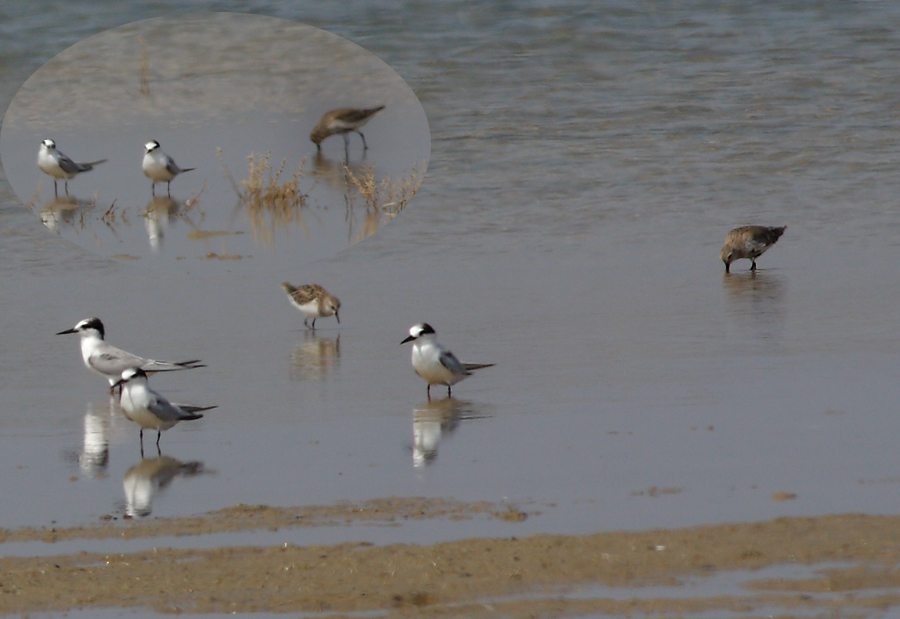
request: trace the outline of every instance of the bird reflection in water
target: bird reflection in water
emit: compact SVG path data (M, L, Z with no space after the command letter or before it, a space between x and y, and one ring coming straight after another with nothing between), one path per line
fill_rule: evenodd
M114 400L110 399L109 404L103 405L88 403L86 413L84 417L84 435L82 451L78 455L79 466L83 474L96 478L104 477L109 463L109 439L111 420L111 407L115 406Z
M146 209L141 215L144 219L150 247L155 252L159 251L162 246L164 237L170 226L178 219L184 220L195 232L199 230L199 226L193 222L188 214L191 208L198 203L196 197L183 202L178 202L169 197L154 197L147 205Z
M312 159L312 174L317 184L323 184L336 193L346 193L351 184L347 174L347 170L357 177L363 177L370 174L374 175L374 168L370 165L361 162L355 162L349 165L342 161L324 157L321 153L317 153Z
M723 287L727 294L727 311L742 328L751 328L754 338L764 340L780 340L786 316L785 301L785 283L779 275L770 272L748 271L744 273L722 274Z
M153 199L149 202L143 215L150 245L154 251L158 251L162 244L165 233L168 229L170 218L175 216L179 209L178 204L170 198L166 197L159 197Z
M460 423L464 421L487 418L485 414L481 413L472 402L449 399L431 400L413 408L413 441L412 450L414 467L419 468L432 464L437 458L438 445L442 440L455 433Z
M348 240L352 245L370 236L398 215L416 192L424 176L424 167L417 163L409 174L395 181L392 177L377 178L375 167L365 163L363 154L363 160L351 164L327 159L319 153L312 159L313 167L312 172L317 183L324 183L332 192L343 194L345 205L345 217L348 227Z
M87 203L82 203L78 199L66 196L67 197L58 197L41 206L38 211L38 215L42 223L53 232L58 232L61 225L75 226L77 215L82 206L87 206ZM83 218L83 210L82 217L77 218L80 220Z
M176 477L191 477L206 473L203 463L198 461L182 462L171 457L161 455L155 458L145 458L128 470L123 481L125 497L125 512L127 517L146 517L152 513L152 503L157 494L166 489Z
M296 347L291 352L290 379L299 381L304 380L319 381L327 379L331 372L339 367L340 361L340 335L334 338L321 337L314 331L306 330L303 334L303 343Z

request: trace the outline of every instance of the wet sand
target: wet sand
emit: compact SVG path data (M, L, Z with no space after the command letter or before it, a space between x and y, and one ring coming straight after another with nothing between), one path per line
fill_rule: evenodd
M853 612L863 616L900 605L898 516L834 515L811 518L780 518L764 522L647 531L473 539L427 545L343 543L333 545L220 547L206 550L159 549L123 554L81 553L61 556L0 559L0 613L63 611L80 608L146 607L160 613L317 612L332 616L375 611L381 616L572 616L590 614L737 612ZM486 516L511 520L528 518L526 513L490 504L391 498L355 505L287 509L240 505L197 519L169 519L56 530L59 539L99 536L192 535L211 531L340 524L374 520L398 522L411 518L467 518ZM703 578L746 572L740 594L679 591ZM798 564L817 568L806 577L769 578L754 571ZM6 539L46 539L34 531L6 531ZM643 588L640 599L628 589ZM667 588L655 596L649 587Z

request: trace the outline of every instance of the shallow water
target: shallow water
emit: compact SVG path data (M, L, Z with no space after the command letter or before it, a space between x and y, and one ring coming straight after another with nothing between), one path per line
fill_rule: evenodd
M36 71L16 94L5 115L0 144L5 172L18 197L47 227L77 245L102 256L180 272L198 274L242 271L247 276L283 272L285 279L296 266L338 253L390 222L404 208L404 188L413 194L427 167L430 139L423 108L404 81L378 58L342 37L292 21L233 12L147 19L99 33L66 49ZM319 151L307 136L324 112L337 107L377 107L385 107L364 127L374 148L366 150L356 133L343 149L341 136L325 138ZM44 138L54 138L59 149L77 161L100 162L69 181L55 183L34 164L39 145ZM151 138L188 170L168 183L151 184L138 165ZM366 195L357 186L371 179L380 196ZM286 188L273 193L272 183Z
M54 236L3 186L0 234L4 336L0 342L0 489L4 526L88 523L126 513L125 476L141 460L136 428L114 414L108 421L108 463L83 466L85 414L108 415L106 383L82 367L76 337L52 335L89 316L101 316L111 343L149 357L203 359L208 368L153 377L150 385L176 400L220 405L199 423L180 425L162 436L163 455L203 465L204 474L176 477L152 497L152 516L188 515L239 503L316 504L391 495L439 496L538 505L541 515L501 527L509 534L646 528L843 512L897 513L900 464L895 447L900 276L894 266L898 245L898 40L900 13L892 3L830 3L812 8L787 2L728 7L700 2L664 8L652 3L607 3L595 10L578 4L329 7L220 2L203 5L216 10L253 11L306 22L359 43L394 68L415 91L428 117L433 141L428 176L410 205L389 227L332 258L296 267L294 281L318 281L342 299L341 325L324 318L313 336L277 287L282 277L223 271L200 276L158 272L97 257ZM3 96L8 102L32 70L79 38L153 14L134 6L82 3L2 22ZM409 367L409 348L398 346L412 324L426 319L463 361L496 363L453 389L461 408L440 429L421 426L426 387ZM761 260L755 278L740 261L726 277L716 254L727 229L745 223L788 225L787 233ZM448 527L450 536L497 534L497 525L473 522ZM425 431L431 453L425 465L415 453ZM776 492L797 494L794 500L773 500Z

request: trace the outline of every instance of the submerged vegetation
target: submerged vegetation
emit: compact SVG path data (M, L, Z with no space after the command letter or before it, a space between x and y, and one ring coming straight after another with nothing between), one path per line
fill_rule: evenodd
M409 174L395 182L391 176L377 181L371 167L355 173L347 165L343 168L346 190L344 196L347 211L346 218L348 222L348 238L355 243L375 233L381 225L392 219L403 210L415 194L422 182L424 175L424 166L417 162ZM356 196L362 197L365 204L365 218L354 234L354 227L356 220L354 209Z
M343 169L348 189L355 188L358 194L364 199L367 210L378 211L395 215L404 209L418 189L424 176L423 166L418 161L409 175L395 182L391 176L376 181L374 171L368 167L359 174L355 174L346 164ZM354 196L348 191L345 197L351 209Z
M309 230L304 213L319 219L310 203L309 191L320 181L328 182L329 175L333 184L340 186L344 199L350 239L355 242L370 235L404 209L415 194L424 176L424 166L418 162L409 174L395 182L391 176L378 180L371 165L354 170L347 165L330 170L323 176L322 169L307 170L307 157L302 159L291 176L282 181L287 164L285 157L276 168L272 164L270 151L262 155L252 153L247 157L248 171L246 179L236 182L223 160L222 149L217 149L217 155L235 192L239 198L239 206L245 210L253 228L254 239L266 245L274 244L276 231L281 228L286 236L291 224L297 224L308 236ZM365 221L354 234L356 221L355 206L360 198L364 204ZM327 206L315 205L317 209L327 209Z
M307 195L301 191L300 186L305 177L303 170L307 159L303 158L295 171L290 178L282 182L280 180L286 166L286 159L282 159L281 163L277 169L273 170L270 160L270 152L263 155L252 153L248 156L248 178L240 182L244 190L238 192L242 203L250 219L255 240L262 242L264 246L273 244L276 229L282 228L287 233L289 224L296 223L306 232L306 226L302 216L302 210L306 207Z

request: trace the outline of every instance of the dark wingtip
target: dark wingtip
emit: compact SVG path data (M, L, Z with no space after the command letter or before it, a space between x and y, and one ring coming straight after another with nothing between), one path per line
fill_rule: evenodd
M182 367L186 369L193 369L197 368L208 367L206 365L201 363L200 360L191 360L189 361L179 362L175 364Z
M466 363L462 366L468 371L472 371L486 368L495 366L495 363L484 364Z

